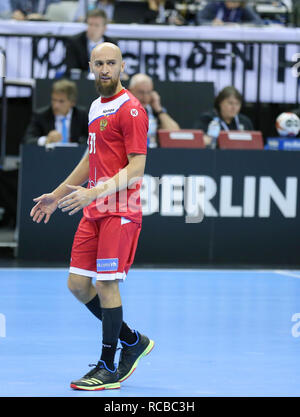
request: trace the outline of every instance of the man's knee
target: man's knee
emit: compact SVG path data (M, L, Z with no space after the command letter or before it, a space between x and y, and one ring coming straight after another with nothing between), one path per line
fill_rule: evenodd
M119 305L120 303L119 283L115 280L109 281L110 280L105 281L97 280L96 284L97 292L99 296L101 301L101 305L104 307L107 306L111 306L111 304L115 304Z
M119 287L118 285L118 281L114 280L106 280L100 281L102 280L97 280L96 282L96 286L99 291L105 293L112 293L116 291L118 291Z
M89 296L91 288L92 283L91 282L91 278L74 274L70 273L69 275L68 282L68 287L70 290L75 296L77 298L81 301L85 302L85 300L89 298Z

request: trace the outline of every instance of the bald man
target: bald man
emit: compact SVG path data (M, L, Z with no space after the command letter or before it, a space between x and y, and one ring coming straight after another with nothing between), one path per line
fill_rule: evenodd
M148 119L144 108L130 92L124 89L120 81L120 74L125 70L120 49L115 44L103 43L94 48L91 55L90 69L95 76L95 82L99 97L92 103L89 113L89 152L66 179L54 191L33 199L37 203L30 212L34 222L40 223L43 219L46 224L57 207L71 215L83 209L83 216L80 222L73 241L68 282L69 289L98 319L102 320L102 349L100 359L91 371L78 380L71 382L71 388L89 391L120 388L120 383L130 376L135 369L140 359L151 351L154 346L154 342L137 331L130 328L123 320L123 311L118 282L124 281L133 261L141 228L142 218L140 195L140 189L146 161ZM119 337L122 347L118 368L113 362ZM88 181L87 188L80 186ZM96 286L92 282L92 278L96 278Z
M157 147L157 129L179 130L180 128L177 122L173 120L161 103L161 99L158 93L154 91L152 79L146 74L139 73L134 75L131 79L129 84L129 88L132 93L141 103L147 112L149 120L148 137L148 147Z

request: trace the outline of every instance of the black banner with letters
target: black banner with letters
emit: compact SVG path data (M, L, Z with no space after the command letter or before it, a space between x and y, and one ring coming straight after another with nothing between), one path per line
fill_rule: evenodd
M141 195L143 207L143 225L135 260L135 266L144 264L178 266L236 266L240 265L267 266L299 266L299 232L300 228L298 188L300 170L298 152L276 151L251 151L168 149L150 149ZM70 216L57 211L47 225L33 223L29 215L35 197L52 190L67 176L83 155L86 147L58 148L50 151L31 145L22 146L22 163L20 171L20 183L18 208L19 242L18 254L20 259L68 262L74 233L81 215Z

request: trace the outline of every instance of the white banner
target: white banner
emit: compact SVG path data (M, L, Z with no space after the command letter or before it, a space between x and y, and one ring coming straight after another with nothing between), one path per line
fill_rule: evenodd
M204 27L186 27L131 25L108 25L107 36L122 38L135 38L128 40L120 40L119 44L126 62L126 72L131 75L137 72L144 72L163 81L211 81L215 83L216 93L225 86L233 83L244 95L245 102L254 102L295 103L300 100L298 89L298 69L297 64L300 45L292 43L299 42L300 32L299 28L268 27L264 28L242 27L226 28ZM4 22L1 32L11 35L8 37L0 36L0 46L7 51L7 78L44 78L48 75L51 79L60 76L66 68L63 64L65 49L63 41L53 38L49 39L43 38L36 43L35 59L32 72L31 39L29 34L73 35L85 29L85 24L32 22L19 23ZM9 95L28 95L27 91L14 89L9 91ZM19 38L12 36L17 33L27 34L27 37ZM156 41L146 39L155 37ZM286 42L279 44L267 42ZM200 39L192 42L191 39ZM133 39L143 39L138 41Z

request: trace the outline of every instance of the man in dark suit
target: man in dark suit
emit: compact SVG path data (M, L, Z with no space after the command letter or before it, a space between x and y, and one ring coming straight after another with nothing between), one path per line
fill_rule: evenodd
M17 20L45 20L45 14L47 10L48 6L54 3L58 3L62 0L10 0L12 12L11 18Z
M196 24L201 25L211 24L215 26L218 26L226 24L233 24L249 23L258 25L262 25L263 21L253 9L243 1L234 0L232 1L216 1L210 2L202 9L198 12L196 18Z
M71 142L86 143L88 136L88 115L86 111L75 106L77 97L77 88L75 83L71 81L62 79L53 83L51 97L51 105L36 112L33 116L31 122L28 127L24 139L24 143L30 143L37 144L41 146L52 143L56 143L60 142L65 143Z
M89 69L90 54L93 48L98 44L104 42L116 43L104 35L107 23L107 17L104 10L95 9L88 13L87 18L87 30L76 35L70 38L66 50L66 75L70 76L72 69L79 69L83 73L88 73Z

